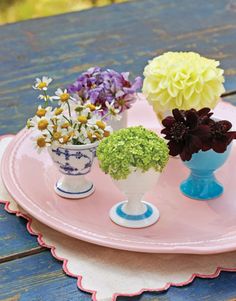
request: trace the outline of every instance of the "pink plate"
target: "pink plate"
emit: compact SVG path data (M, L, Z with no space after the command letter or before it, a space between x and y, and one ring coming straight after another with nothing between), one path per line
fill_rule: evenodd
M53 185L59 175L47 152L43 152L39 155L33 148L31 139L34 134L30 131L22 130L12 141L5 152L2 163L2 177L7 188L18 204L38 220L55 229L70 236L93 243L114 248L141 252L164 253L190 253L201 254L214 253L236 250L236 204L235 199L236 185L236 174L234 170L236 163L236 145L234 144L230 158L218 173L217 177L225 185L225 193L220 198L209 201L195 201L183 196L179 190L179 183L187 176L188 171L179 159L170 159L169 164L162 175L158 184L153 192L146 195L146 199L156 205L160 211L162 217L155 225L142 229L129 229L118 226L111 222L109 218L109 211L112 206L124 198L113 184L109 176L105 175L99 168L96 161L90 176L96 187L95 193L88 198L77 200L64 199L56 195L53 189ZM219 115L230 118L236 113L233 106L222 103L220 106Z

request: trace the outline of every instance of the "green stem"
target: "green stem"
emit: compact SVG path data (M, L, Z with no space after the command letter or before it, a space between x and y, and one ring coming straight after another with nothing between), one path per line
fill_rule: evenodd
M47 129L50 135L53 136L52 132L48 129Z
M72 121L68 119L64 114L63 116L70 124L72 127Z
M71 111L70 106L68 100L67 103L69 115L71 118Z
M48 105L48 98L47 94L45 90L43 90L44 95L46 99L45 103L44 104L45 109Z

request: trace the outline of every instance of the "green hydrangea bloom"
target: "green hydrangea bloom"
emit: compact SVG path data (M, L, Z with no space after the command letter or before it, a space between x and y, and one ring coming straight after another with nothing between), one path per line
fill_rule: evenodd
M161 172L167 163L169 156L169 149L164 139L160 137L155 133L141 126L125 128L115 132L110 136L101 141L97 149L97 154L101 169L106 173L110 174L112 178L117 180L122 179L126 179L131 172L133 168L139 168L144 172L150 170L148 169L153 168L157 171Z

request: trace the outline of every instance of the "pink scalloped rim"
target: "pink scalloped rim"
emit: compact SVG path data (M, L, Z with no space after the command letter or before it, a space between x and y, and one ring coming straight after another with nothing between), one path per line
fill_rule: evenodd
M42 233L38 233L33 230L31 226L33 219L29 216L19 211L15 211L9 208L10 202L5 200L0 199L0 203L5 204L4 208L7 212L11 214L15 214L16 216L21 217L27 220L27 224L26 228L31 235L37 236L37 240L40 246L50 249L52 256L58 260L63 262L62 267L65 273L69 276L77 279L77 285L79 289L85 292L92 294L92 300L97 301L96 296L96 290L91 290L84 288L82 284L83 276L74 274L70 272L67 266L69 260L61 257L56 254L56 247L52 245L49 245L44 242ZM132 294L114 293L112 297L112 301L115 301L118 296L122 296L131 297L139 295L145 292L159 292L167 290L172 286L181 287L190 284L196 277L203 278L217 278L222 271L231 272L236 272L236 268L229 268L217 267L214 273L210 274L200 274L196 273L192 274L190 278L186 281L178 283L168 282L164 287L156 289L150 288L144 288ZM10 134L8 135L4 135L0 136L0 142L4 138L9 137L13 137L14 135Z

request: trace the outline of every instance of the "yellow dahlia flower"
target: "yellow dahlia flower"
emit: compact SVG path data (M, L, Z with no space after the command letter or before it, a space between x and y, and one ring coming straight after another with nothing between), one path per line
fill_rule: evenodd
M148 63L144 70L144 75L143 92L150 104L152 104L156 113L163 112L177 108L186 110L191 108L200 109L204 107L214 108L219 100L220 96L225 90L223 85L224 79L222 69L218 68L219 62L212 59L205 58L194 52L167 52L160 56L156 57Z

